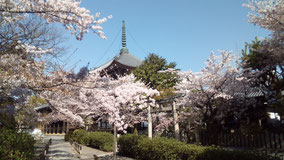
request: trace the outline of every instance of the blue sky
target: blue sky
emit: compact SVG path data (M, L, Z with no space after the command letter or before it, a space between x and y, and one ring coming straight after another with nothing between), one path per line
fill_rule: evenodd
M211 51L218 52L218 49L225 50L233 50L234 53L240 52L243 47L245 42L251 42L257 36L261 38L267 37L271 33L248 22L248 14L249 10L241 5L247 1L245 0L152 0L82 0L82 6L90 10L93 15L97 12L101 12L101 16L106 16L111 15L114 17L103 24L105 34L108 39L103 40L91 33L87 34L82 41L78 41L67 33L66 34L69 39L65 44L69 49L65 58L69 56L76 50L68 60L68 68L76 66L76 70L90 62L89 68L97 67L115 56L121 48L121 34L122 20L126 20L127 48L132 54L143 60L150 53L155 53L167 59L168 62L176 62L179 69L197 71L204 67L204 63L210 54Z

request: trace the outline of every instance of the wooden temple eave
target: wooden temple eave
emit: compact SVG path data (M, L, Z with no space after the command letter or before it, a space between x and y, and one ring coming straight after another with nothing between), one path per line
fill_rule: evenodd
M131 71L135 69L135 67L129 66L126 65L118 62L114 60L110 65L101 72L101 76L109 75L114 78L116 79L117 77L117 75L122 76L129 73Z

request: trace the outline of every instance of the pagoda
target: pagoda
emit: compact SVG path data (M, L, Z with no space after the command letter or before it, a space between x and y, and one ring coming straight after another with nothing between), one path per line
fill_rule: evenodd
M101 74L101 76L108 75L116 79L119 76L123 76L133 70L140 65L141 65L142 61L142 60L136 57L130 53L126 47L126 32L125 21L121 21L123 22L122 31L122 47L118 55L117 55L113 58L99 67L94 70L99 70Z

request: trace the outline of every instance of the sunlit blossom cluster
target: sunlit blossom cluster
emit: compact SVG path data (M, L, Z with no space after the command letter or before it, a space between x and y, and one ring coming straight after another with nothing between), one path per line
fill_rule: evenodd
M262 52L269 53L270 58L272 59L279 64L283 66L284 48L283 44L284 40L284 33L283 35L284 29L284 1L282 0L271 0L261 1L253 0L249 0L247 4L243 5L247 7L253 12L249 13L249 22L253 23L272 32L271 37L267 39L264 40L265 43L264 43L260 51L258 52Z
M249 13L249 21L258 25L261 27L265 28L274 32L283 32L284 30L284 25L283 27L284 21L284 17L283 19L284 13L284 1L282 0L267 0L263 1L253 0L249 0L247 4L244 4L244 6L248 7L252 12L253 13Z
M23 20L30 14L36 14L41 17L47 20L47 22L52 23L58 22L64 25L66 29L68 29L73 34L75 34L77 39L80 40L82 39L84 34L89 32L89 29L100 36L100 37L105 39L104 33L102 30L101 24L107 21L107 19L113 17L108 15L108 18L100 18L100 14L98 12L95 16L91 15L89 10L85 8L80 7L81 1L75 0L7 0L0 0L0 14L3 18L6 23L13 23L19 20Z

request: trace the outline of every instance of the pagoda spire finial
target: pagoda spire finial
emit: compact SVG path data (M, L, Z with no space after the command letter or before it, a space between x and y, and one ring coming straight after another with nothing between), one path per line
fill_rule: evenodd
M123 22L122 33L122 47L125 48L126 48L126 34L125 27L126 29L125 25L125 21L123 19L122 24Z

